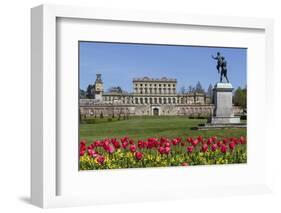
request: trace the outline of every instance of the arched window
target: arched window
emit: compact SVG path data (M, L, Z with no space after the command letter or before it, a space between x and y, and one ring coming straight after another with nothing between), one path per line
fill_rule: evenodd
M145 104L149 103L148 102L148 99L147 98L143 99L145 100Z

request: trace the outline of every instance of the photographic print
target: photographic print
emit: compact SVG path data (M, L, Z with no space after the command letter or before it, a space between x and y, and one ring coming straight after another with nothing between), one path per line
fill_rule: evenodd
M175 45L78 41L79 59L79 170L142 168L226 164L238 164L247 162L247 82L246 76L247 68L247 48L242 48Z

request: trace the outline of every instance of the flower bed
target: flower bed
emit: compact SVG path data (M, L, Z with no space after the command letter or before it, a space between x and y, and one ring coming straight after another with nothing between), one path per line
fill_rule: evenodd
M179 166L206 165L217 164L223 164L246 163L247 159L246 148L246 139L242 136L239 138L234 137L226 138L219 138L215 137L205 138L199 136L196 138L189 137L185 139L181 138L175 138L171 139L162 137L160 138L149 138L146 140L135 141L128 137L124 137L119 140L115 138L107 138L103 140L93 142L87 147L87 141L83 140L80 141L80 170L107 169L130 168L156 167Z

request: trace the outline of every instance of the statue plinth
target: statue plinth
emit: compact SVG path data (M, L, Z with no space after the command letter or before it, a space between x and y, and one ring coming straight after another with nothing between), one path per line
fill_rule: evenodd
M215 105L212 117L209 118L208 123L213 124L240 124L240 117L234 116L234 113L232 105L232 92L234 89L231 84L232 83L217 83L214 88L213 90L214 98L214 105Z

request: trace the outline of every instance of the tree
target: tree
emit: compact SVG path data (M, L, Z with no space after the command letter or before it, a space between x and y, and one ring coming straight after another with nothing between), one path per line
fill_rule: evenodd
M242 107L244 109L246 109L247 105L246 106L247 102L247 91L246 86L243 90L241 87L239 87L235 90L233 99L234 105Z
M80 99L86 98L86 92L82 89L80 89L80 94L79 95Z
M192 93L194 91L194 87L191 85L189 85L188 89L188 93Z
M93 85L89 84L86 91L86 97L89 98L94 98L93 94L92 93L92 89L95 87Z
M185 87L183 85L180 89L181 94L184 94L185 92Z
M204 93L204 90L200 82L201 81L198 81L195 87L195 92L202 93Z
M207 96L211 98L212 98L213 94L213 88L212 84L210 84L207 91Z

